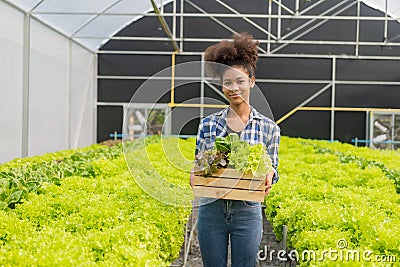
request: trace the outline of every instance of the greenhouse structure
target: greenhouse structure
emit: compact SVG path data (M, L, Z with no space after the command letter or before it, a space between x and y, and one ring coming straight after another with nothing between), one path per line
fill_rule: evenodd
M190 189L186 179L191 169L185 169L193 160L196 134L201 119L230 105L219 85L209 78L205 66L205 48L222 40L230 40L235 33L248 32L259 42L256 75L256 89L252 91L250 102L260 112L277 123L281 130L280 179L265 203L265 213L278 240L300 251L331 247L367 249L399 263L400 206L400 0L138 0L0 0L0 89L3 101L0 108L0 266L68 266L102 264L108 266L185 266L196 222L191 216ZM121 144L106 149L98 144L121 140L133 145L121 155ZM147 177L164 177L159 190L149 194L156 182ZM146 155L138 153L137 140L145 140ZM167 137L163 149L157 136ZM166 166L171 163L182 168L176 171ZM181 155L169 147L178 144ZM135 177L136 183L126 182L129 175ZM85 213L91 221L76 217ZM297 257L297 262L303 263L311 260ZM182 247L180 263L175 262ZM97 179L93 183L81 177ZM137 156L129 156L132 148ZM28 236L29 231L40 234ZM362 258L367 267L370 261ZM33 249L33 243L41 245Z
M214 1L160 1L155 3L159 14L155 13L151 1L75 1L71 3L64 1L32 0L26 1L6 0L1 2L1 40L3 59L2 88L5 98L0 124L3 128L1 161L63 149L78 147L109 139L114 132L122 133L124 116L128 111L127 106L135 92L145 81L162 70L172 66L172 58L177 65L184 62L201 61L204 49L219 40L230 38L232 33L247 31L261 42L259 66L257 72L257 85L268 101L284 135L337 140L348 142L355 138L370 140L384 133L381 129L370 125L369 117L383 118L380 124L391 133L385 138L395 142L399 137L399 117L395 113L399 106L399 41L400 28L398 20L400 9L396 1L295 1L254 1L250 3ZM176 88L172 104L170 95L161 95L157 88L149 89L137 105L129 105L144 115L157 100L160 113L175 111L165 131L170 134L195 134L199 118L215 110L200 99L207 97L226 103L216 88L200 80ZM170 88L171 80L179 80L179 72L174 75L157 86ZM197 106L185 107L178 104L196 97ZM167 26L167 33L162 26Z

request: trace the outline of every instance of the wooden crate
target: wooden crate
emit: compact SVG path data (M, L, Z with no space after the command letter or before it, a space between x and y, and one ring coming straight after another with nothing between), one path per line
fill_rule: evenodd
M194 171L194 181L193 192L195 196L238 200L242 200L262 202L264 200L265 182L265 176L259 177L253 177L253 176L234 169L226 168L222 168L210 176L206 177L203 176L204 172L202 171Z

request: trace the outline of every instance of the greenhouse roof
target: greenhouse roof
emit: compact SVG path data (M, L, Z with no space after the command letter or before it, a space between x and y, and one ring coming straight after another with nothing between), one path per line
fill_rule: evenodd
M150 0L76 0L72 1L60 0L4 0L10 3L26 12L29 12L32 16L69 37L93 51L95 51L110 38L126 26L142 17L141 15L154 10ZM161 3L165 5L173 0L154 0L160 8Z
M91 50L95 51L123 28L136 20L140 19L142 14L153 11L152 5L150 0L78 0L71 1L61 0L3 0L32 15L32 16L76 41ZM400 18L400 1L396 0L361 0L366 4L383 12L387 11L388 15L394 18ZM159 7L173 1L171 0L155 0Z

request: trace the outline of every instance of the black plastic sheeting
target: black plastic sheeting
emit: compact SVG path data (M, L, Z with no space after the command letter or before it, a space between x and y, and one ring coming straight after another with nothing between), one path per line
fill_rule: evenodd
M256 74L257 79L319 80L330 81L332 77L332 58L306 58L260 57ZM400 108L400 87L391 85L370 85L336 84L336 106L345 107L365 107ZM151 76L162 70L171 66L171 55L134 55L98 54L98 74L104 75L122 76L126 75L139 76ZM400 61L388 60L376 60L342 59L338 58L336 62L336 80L353 81L400 81ZM328 83L273 83L257 82L258 86L270 105L274 118L278 119L325 86ZM283 135L322 139L330 139L330 111L299 111L280 124ZM104 79L98 78L98 102L129 102L132 96L146 80L126 79ZM343 21L331 20L305 35L298 40L313 40L354 41L356 28L355 21ZM365 138L365 123L366 117L364 112L335 112L335 139L349 143L353 137ZM209 18L191 17L184 19L184 38L229 38L232 34ZM354 55L355 47L340 45L310 45L290 44L274 52L278 54L299 54ZM98 141L109 139L108 133L121 132L123 108L98 106ZM125 41L111 40L99 50L174 51L170 42L156 41ZM116 36L135 36L166 37L156 17L144 17L120 31ZM198 109L175 108L172 126L173 134L196 134L199 119L190 119L198 115ZM268 14L268 1L252 0L248 1L232 0L228 4L243 14ZM368 21L360 21L360 41L382 41L384 22ZM265 40L267 35L238 16L237 18L225 18L219 19L237 32L246 31L253 34L256 39ZM176 88L175 102L183 102L200 96L200 83L193 82ZM359 55L388 56L400 56L400 47L360 46ZM197 6L210 13L231 13L213 0L192 0ZM143 101L166 103L170 102L170 95L155 90L148 91L148 96L143 96ZM290 34L307 21L291 19L282 19L282 35ZM317 15L340 2L344 2L342 6L334 10L330 14L339 10L352 1L324 1L310 13ZM330 88L307 105L329 107L331 103L331 90ZM194 52L203 51L213 43L195 42L183 42L184 52ZM400 37L400 23L393 21L388 21L388 40L397 41ZM361 4L361 14L365 16L384 16L383 13ZM188 56L176 55L176 64L200 60L200 56ZM205 96L225 101L205 85ZM188 13L200 13L197 9L185 1L184 11ZM354 5L340 15L356 15L358 6ZM268 24L267 19L250 19L267 30ZM154 88L168 86L171 81L165 80L154 83ZM307 1L301 1L301 11L313 3ZM272 19L272 33L276 34L276 19ZM165 12L172 12L172 3L164 7ZM300 33L319 22L319 20L296 33ZM287 6L293 9L294 1L288 1ZM171 28L173 19L166 18ZM179 36L179 15L177 21L177 32ZM278 45L273 44L271 50L277 49ZM179 13L180 4L178 0L177 7ZM266 49L266 44L262 44L261 48ZM287 14L284 9L281 14Z

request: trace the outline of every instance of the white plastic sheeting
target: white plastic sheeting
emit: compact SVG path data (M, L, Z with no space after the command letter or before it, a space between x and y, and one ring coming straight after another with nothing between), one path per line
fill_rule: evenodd
M96 102L95 97L96 55L70 39L45 25L41 22L30 18L30 31L25 32L29 40L24 40L25 20L27 18L23 12L1 1L0 2L0 55L3 64L0 64L0 92L2 96L0 108L0 163L19 157L37 155L50 152L89 145L95 142L95 127L94 123ZM24 57L24 42L29 49ZM23 98L29 99L27 105L23 105ZM24 80L29 81L26 85L26 93L24 93ZM28 111L25 116L23 110ZM25 68L29 72L24 72Z
M0 115L0 163L13 158L20 156L22 147L21 141L22 139L22 85L23 61L22 57L23 45L23 14L5 4L0 2L0 31L0 56L2 64L0 64L0 90L1 94Z
M56 150L61 150L67 148L68 122L68 92L69 78L68 74L69 62L69 41L66 42L64 37L37 22L31 21L31 47L30 70L29 99L29 137L28 156L30 156Z
M371 7L379 10L385 13L387 9L387 11L388 15L394 18L400 18L400 1L398 0L387 0L387 7L386 4L386 0L362 0L364 3Z
M121 30L125 26L142 17L140 14L146 13L153 10L150 0L76 0L72 1L64 0L1 0L11 3L25 11L30 12L32 16L40 20L69 37L75 40L91 50L95 51L111 37ZM165 5L173 0L154 0L159 6ZM126 15L128 12L135 15Z
M69 141L69 147L75 148L85 146L95 142L94 133L96 130L94 119L95 107L95 76L97 70L96 57L91 53L83 49L79 46L75 44L72 44L71 51L71 55L70 90L69 102L70 118L70 126L69 130L70 134Z

